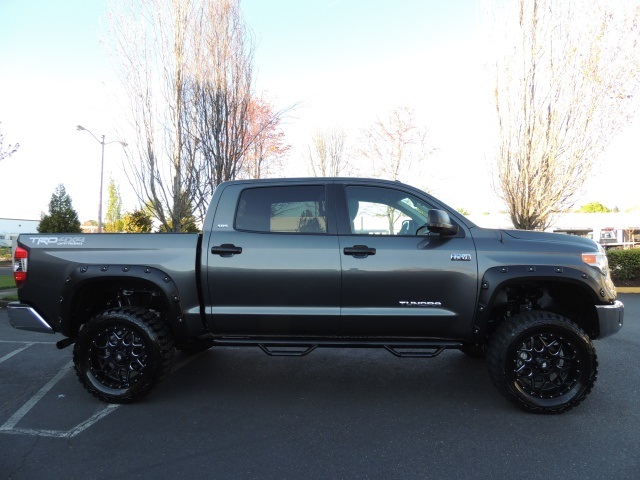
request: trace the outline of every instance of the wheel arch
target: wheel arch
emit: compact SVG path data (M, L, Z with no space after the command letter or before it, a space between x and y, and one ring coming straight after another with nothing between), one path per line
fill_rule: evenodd
M158 312L168 324L174 337L178 339L188 335L183 321L181 299L177 285L169 275L158 269L146 266L114 265L85 265L76 268L67 278L60 297L60 320L62 327L62 333L70 337L75 337L83 324L100 312L114 307L131 306L141 307Z
M562 315L574 322L587 333L590 338L596 338L599 334L599 324L595 305L600 303L597 293L599 287L596 281L579 270L571 268L548 266L512 266L492 268L486 271L482 279L474 326L475 339L484 339L494 331L498 325L512 315L528 310L544 310Z

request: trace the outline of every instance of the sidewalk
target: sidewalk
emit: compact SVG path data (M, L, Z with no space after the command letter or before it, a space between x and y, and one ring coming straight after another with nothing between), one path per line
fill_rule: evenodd
M0 292L0 309L5 309L9 301L5 300L5 297L13 295L15 296L17 293L17 289L15 288L11 288L13 289L1 289Z

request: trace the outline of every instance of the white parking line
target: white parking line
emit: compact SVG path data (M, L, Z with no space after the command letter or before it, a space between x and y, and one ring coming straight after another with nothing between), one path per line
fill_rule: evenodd
M30 399L1 426L0 427L0 431L4 431L11 430L35 405L46 393L54 387L67 372L68 369L72 366L73 362L71 360L46 384Z
M65 431L57 430L12 428L8 430L3 430L4 426L0 427L0 433L19 434L32 436L56 438L70 438L74 437L114 411L122 405L120 404L108 404L88 419L69 430Z
M35 429L15 428L18 423L62 378L72 366L74 362L70 361L44 386L3 424L0 428L0 433L24 435L55 438L70 438L74 437L93 425L114 411L122 405L120 404L108 404L86 420L67 431L59 430ZM205 353L205 352L191 356L174 366L172 373L187 365ZM28 345L18 351L12 352L12 356L28 347Z
M20 348L19 348L0 358L0 364L26 349L32 345L32 343L27 343L24 347Z
M27 343L33 345L33 344L52 345L56 345L57 342L53 342L35 341L29 341L9 340L0 340L0 343L18 343L23 344Z

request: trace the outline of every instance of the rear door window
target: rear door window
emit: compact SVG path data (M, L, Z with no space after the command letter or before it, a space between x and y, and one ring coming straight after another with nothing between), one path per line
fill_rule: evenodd
M269 233L326 234L327 228L326 201L325 187L321 185L309 186L263 187L246 189L241 193L235 219L235 230Z

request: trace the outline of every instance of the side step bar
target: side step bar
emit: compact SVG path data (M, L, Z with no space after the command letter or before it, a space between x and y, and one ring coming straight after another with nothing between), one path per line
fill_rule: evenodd
M268 355L273 356L304 356L310 353L317 348L318 345L300 346L290 346L284 345L279 347L274 345L270 346L263 344L258 344L259 348Z
M443 346L437 347L428 347L430 346L407 348L409 347L384 345L384 348L397 357L412 358L431 358L435 357L441 353L447 348L452 348Z
M272 356L303 356L307 355L319 347L332 348L341 348L345 347L358 348L383 348L397 357L412 358L432 358L440 354L446 349L458 349L465 344L458 342L445 342L429 340L404 339L396 338L389 339L353 338L329 338L321 339L317 338L291 339L256 337L214 337L213 346L257 346L266 354Z

